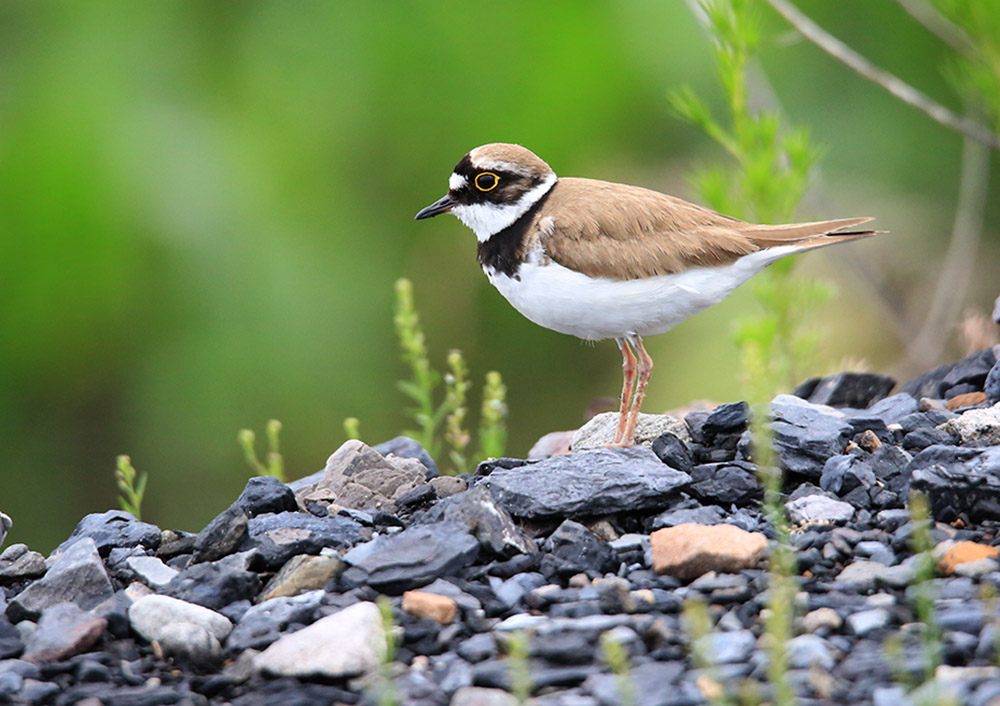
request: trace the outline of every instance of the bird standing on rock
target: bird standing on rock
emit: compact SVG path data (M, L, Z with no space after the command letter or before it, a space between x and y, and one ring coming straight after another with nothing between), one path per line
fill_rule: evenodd
M874 235L872 230L848 230L873 219L866 217L784 225L754 225L667 195L639 187L582 178L558 178L549 165L523 146L496 142L475 148L459 161L450 177L448 194L416 214L418 220L450 212L476 233L478 259L491 284L524 316L541 326L590 341L614 338L622 352L624 380L618 426L612 447L632 447L639 411L653 366L641 337L665 332L683 320L719 302L768 265L791 254Z

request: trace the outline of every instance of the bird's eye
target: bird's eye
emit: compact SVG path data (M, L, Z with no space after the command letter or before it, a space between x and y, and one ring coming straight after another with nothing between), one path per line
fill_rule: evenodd
M474 182L477 189L483 192L488 192L494 189L499 184L499 179L497 175L491 172L482 172L476 176Z

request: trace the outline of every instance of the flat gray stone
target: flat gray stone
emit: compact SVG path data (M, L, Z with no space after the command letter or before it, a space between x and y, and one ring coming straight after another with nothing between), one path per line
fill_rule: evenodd
M850 521L854 515L855 509L851 504L818 494L814 494L800 497L785 504L786 510L792 523L797 525L820 524L843 524Z
M69 600L84 610L89 610L111 597L114 591L98 551L95 541L88 536L68 545L56 555L47 573L12 599L8 608L8 615L15 619L36 617L46 608Z
M48 607L43 612L37 628L26 644L23 659L30 662L45 662L56 661L84 651L96 642L106 627L108 621L93 614L83 610L73 603L67 602Z
M571 451L576 452L600 448L612 443L619 423L619 414L615 412L607 412L596 415L591 419L573 435L570 445ZM665 433L671 432L687 444L691 439L689 429L684 421L671 416L639 413L634 439L636 444L651 449L653 441Z
M125 562L126 566L132 570L141 581L152 588L157 589L164 587L180 572L168 566L160 558L149 556L128 557Z
M376 669L383 659L386 647L386 639L381 613L373 602L361 602L325 617L298 631L282 637L254 658L254 667L268 674L280 677L319 677L335 679L366 674Z
M638 447L627 449L599 449L555 457L512 469L496 469L482 481L491 491L499 504L513 515L520 517L578 517L661 507L681 489L690 483L690 475L666 466L650 449Z

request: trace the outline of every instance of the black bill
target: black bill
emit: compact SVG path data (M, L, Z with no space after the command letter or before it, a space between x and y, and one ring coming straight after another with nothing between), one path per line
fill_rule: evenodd
M455 203L453 199L448 194L432 204L424 208L415 215L415 220L419 220L429 218L444 213L450 212Z

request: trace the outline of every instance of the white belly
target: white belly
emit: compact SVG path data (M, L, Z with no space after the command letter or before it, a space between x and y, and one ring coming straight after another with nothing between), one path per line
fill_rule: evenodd
M592 278L564 267L553 261L541 265L541 258L534 255L520 267L515 278L483 268L490 281L521 314L538 325L587 340L596 340L634 335L644 336L665 332L685 319L721 301L740 285L771 263L798 250L795 246L782 246L752 253L725 267L687 269L682 273L635 280L619 281L606 278Z

